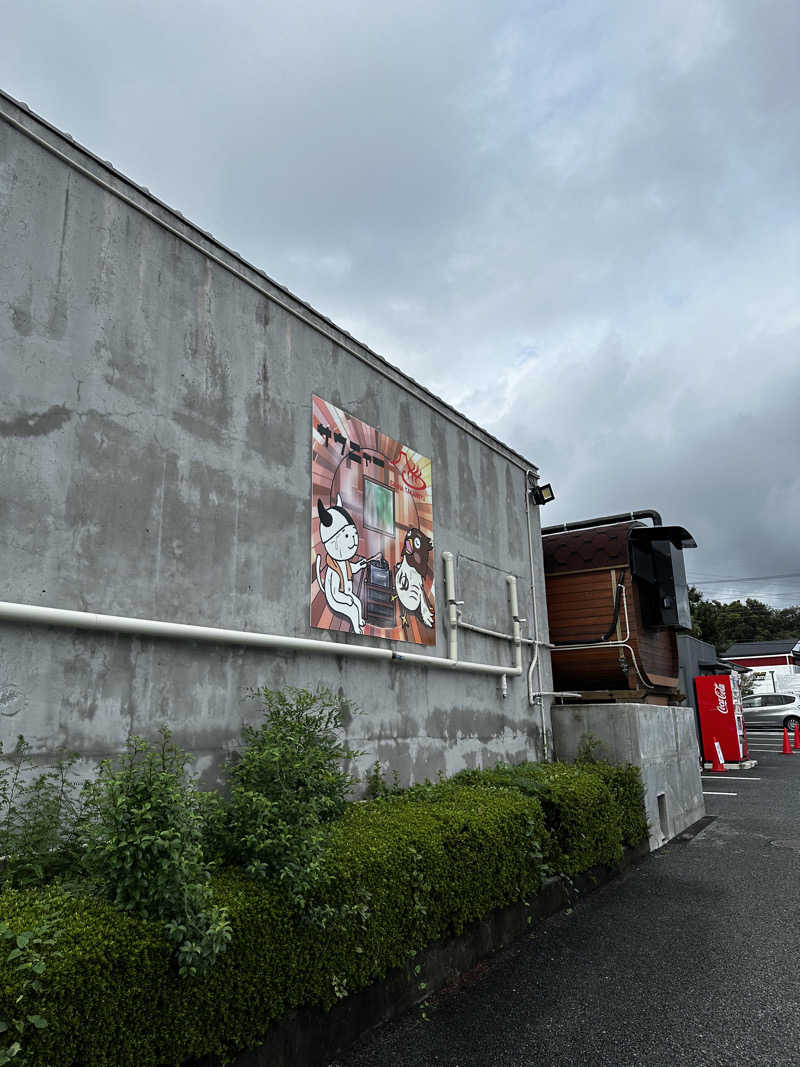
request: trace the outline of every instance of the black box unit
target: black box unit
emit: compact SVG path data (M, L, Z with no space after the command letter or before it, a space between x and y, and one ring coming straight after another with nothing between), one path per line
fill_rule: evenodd
M691 630L691 618L683 551L691 537L680 527L641 527L632 529L630 537L630 554L632 575L638 580L643 621L650 628L667 627L680 630Z

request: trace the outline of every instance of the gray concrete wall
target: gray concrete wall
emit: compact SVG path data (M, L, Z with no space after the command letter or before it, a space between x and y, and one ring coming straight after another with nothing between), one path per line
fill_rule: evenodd
M671 706L665 707L632 703L565 705L552 708L553 741L557 758L569 761L575 760L582 737L589 735L602 743L597 756L619 763L630 763L640 768L645 789L645 802L650 831L650 849L657 848L703 817L705 812L700 773L699 752L694 723L694 710L690 707ZM659 809L659 795L664 799Z
M3 580L0 600L330 640L309 625L310 409L314 392L432 459L437 596L437 657L448 654L440 553L454 552L465 617L489 627L509 628L505 572L518 576L521 614L532 617L525 503L525 461L152 197L7 98L0 96L0 508ZM211 782L221 759L237 742L241 722L256 720L259 710L245 698L247 687L326 684L361 707L346 729L350 743L366 750L361 767L378 758L396 768L403 782L503 759L535 758L541 751L540 711L528 705L525 678L510 678L506 700L495 677L295 653L286 654L2 623L0 627L0 738L7 745L23 732L41 755L65 745L91 759L119 751L130 731L151 735L166 721ZM462 658L511 663L510 647L489 637L461 634ZM547 640L538 515L533 511L541 639ZM536 689L552 690L548 652L542 649ZM382 644L353 634L335 640Z

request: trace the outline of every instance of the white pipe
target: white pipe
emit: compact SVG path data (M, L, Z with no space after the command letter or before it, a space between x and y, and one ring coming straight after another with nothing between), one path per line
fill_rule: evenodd
M531 478L535 478L537 472L532 469L527 469L525 475L525 494L531 585L532 613L532 631L533 653L527 675L527 684L529 705L534 706L537 702L539 706L543 751L543 760L548 762L549 754L544 703L543 696L538 696L534 691L533 677L535 669L540 682L540 672L538 668L539 649L541 644L538 637L538 620L536 590L536 572L533 545L530 497L530 484Z
M652 689L656 687L645 680L640 670L633 647L628 643L630 639L630 632L626 593L623 585L621 590L625 623L625 636L617 641L580 643L574 644L553 646L554 651L571 650L583 650L611 648L620 648L626 650L630 653L634 668L639 679L646 688Z
M455 661L458 657L458 614L455 596L455 585L454 558L452 552L446 551L443 554L445 589L445 594L448 606L448 654L450 659Z
M510 642L514 642L514 635L497 631L476 625L465 621L460 613L458 615L458 628L462 630L466 630L486 636L492 637ZM534 640L520 636L520 643L526 645L534 645ZM525 620L520 619L520 623Z
M364 659L398 661L434 669L444 669L497 676L521 674L521 668L459 660L455 656L447 659L415 653L400 652L390 649L279 635L128 617L123 617L35 605L0 602L0 621L34 625L56 626L96 631L124 633L142 637L192 640L273 649L285 651L347 656Z
M508 587L509 598L512 620L514 667L521 673L522 669L520 627L517 587L516 577L512 575L507 575L506 579Z
M534 694L539 697L547 696L564 698L568 697L575 698L580 698L582 694L577 692L563 691L545 691Z

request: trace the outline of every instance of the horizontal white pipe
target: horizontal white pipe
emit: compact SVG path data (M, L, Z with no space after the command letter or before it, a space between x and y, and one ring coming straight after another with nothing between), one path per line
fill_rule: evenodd
M513 635L486 628L465 621L459 614L458 621L458 628L494 638L501 639L513 643L515 639ZM530 645L534 645L534 640L530 638L519 637L521 644Z
M349 656L364 659L400 661L433 669L445 669L498 676L521 674L521 666L509 667L402 652L389 649L312 639L128 617L124 617L25 604L0 602L0 621L34 625L56 626L96 631L124 633L142 637L180 639L322 654Z
M577 692L563 691L543 691L532 694L534 698L548 697L571 698L580 698L581 694Z
M639 668L633 647L628 643L630 639L630 631L626 592L623 586L621 590L625 624L625 634L623 638L616 641L583 643L564 645L551 646L555 651L594 650L609 648L620 648L629 652L634 668L639 679L646 688L651 689L656 688L645 680Z

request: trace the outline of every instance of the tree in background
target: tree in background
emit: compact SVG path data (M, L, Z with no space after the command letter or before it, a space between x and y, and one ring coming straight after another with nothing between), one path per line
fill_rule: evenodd
M734 642L791 639L800 640L800 606L777 609L750 597L743 603L739 600L728 603L713 600L707 601L695 587L689 587L689 598L692 616L692 635L714 645L719 656Z

